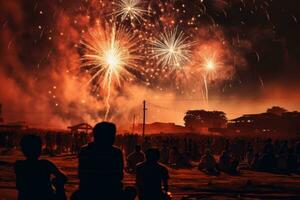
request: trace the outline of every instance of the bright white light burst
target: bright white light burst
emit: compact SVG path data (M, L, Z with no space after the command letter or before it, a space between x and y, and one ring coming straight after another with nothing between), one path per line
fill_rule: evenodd
M137 20L135 21L141 22L139 21L143 19L143 15L147 13L147 11L143 9L141 0L120 0L118 4L117 2L117 6L118 8L116 12L115 11L116 16L121 16L121 19L122 21L128 18L132 21Z
M120 87L122 80L130 80L134 78L130 70L139 70L137 62L140 58L138 51L138 43L135 36L129 32L122 28L118 28L114 25L111 27L98 27L97 29L93 29L89 31L89 35L85 37L82 43L85 51L82 57L82 68L86 69L91 75L91 78L89 82L93 82L96 87L101 87L102 91L106 91L106 98L105 98L107 109L105 116L105 120L108 115L110 107L109 102L112 86L116 85Z
M193 44L193 43L188 41L188 37L186 37L182 31L180 32L177 31L177 27L176 29L166 31L152 41L151 40L152 48L153 58L157 59L157 63L165 67L169 66L175 69L178 68L183 67L184 64L188 62L190 57L191 51L190 49Z

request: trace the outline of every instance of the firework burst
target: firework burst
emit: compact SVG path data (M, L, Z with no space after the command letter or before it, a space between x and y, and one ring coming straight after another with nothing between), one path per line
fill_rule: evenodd
M213 55L209 57L205 57L203 58L202 69L202 74L204 85L204 91L205 91L203 95L206 102L208 103L209 98L208 85L209 81L214 79L214 77L216 73L216 71L222 64L221 62L217 60L216 55L217 54L213 54Z
M91 75L89 82L94 82L98 89L99 86L106 91L106 95L105 102L107 109L105 115L105 119L107 119L109 113L110 107L109 101L112 87L116 85L120 88L122 80L132 80L134 76L131 71L139 70L137 62L140 58L138 52L138 43L133 34L130 34L130 32L123 28L117 28L114 24L112 27L98 28L89 31L89 35L86 37L82 43L84 47L85 51L84 55L82 57L82 68L86 69Z
M166 67L168 66L173 68L174 69L182 67L184 64L188 62L190 57L191 51L190 49L192 45L192 43L188 41L188 37L184 35L184 33L178 31L176 27L175 29L166 31L152 41L151 40L153 58L157 59L157 64Z
M114 14L116 14L117 17L120 16L122 21L128 18L129 19L132 21L136 21L140 22L143 18L143 14L144 16L147 12L147 11L143 9L142 3L141 0L120 0L119 4L118 2L117 5L118 9L117 10Z

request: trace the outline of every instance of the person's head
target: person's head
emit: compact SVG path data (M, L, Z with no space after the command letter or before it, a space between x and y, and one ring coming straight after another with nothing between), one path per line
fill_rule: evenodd
M140 145L136 145L135 147L135 151L138 152L142 151L141 150L141 146Z
M228 154L227 150L223 150L222 153L222 155L227 155Z
M270 143L268 144L272 143L272 139L270 138L269 137L266 141L266 143Z
M205 151L205 155L208 156L212 155L211 154L211 153L210 149L206 149Z
M97 145L104 146L112 146L114 143L116 135L116 127L114 123L106 122L100 122L95 125L93 129L94 141Z
M160 157L160 154L158 149L154 148L149 148L145 153L147 163L148 162L153 163L157 163Z
M41 155L42 145L41 139L39 136L35 135L26 135L24 136L23 136L20 142L21 149L24 155L27 159L39 159L37 158Z

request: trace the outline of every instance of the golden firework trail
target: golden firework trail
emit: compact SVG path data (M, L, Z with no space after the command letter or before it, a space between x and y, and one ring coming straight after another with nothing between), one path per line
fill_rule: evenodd
M214 75L217 69L221 64L220 62L216 60L216 57L214 53L211 57L205 57L202 66L203 69L202 74L204 85L205 92L204 94L204 98L206 102L207 104L209 100L209 94L208 85L209 81Z
M93 82L98 87L100 86L106 93L105 102L106 106L105 121L108 117L110 108L110 98L112 90L114 86L121 87L121 82L124 80L131 81L134 77L130 70L139 70L138 64L137 64L140 59L138 52L138 42L134 34L121 27L118 27L114 24L110 26L100 27L89 30L88 36L84 38L82 43L85 51L82 57L82 67L88 70L91 76L89 83Z

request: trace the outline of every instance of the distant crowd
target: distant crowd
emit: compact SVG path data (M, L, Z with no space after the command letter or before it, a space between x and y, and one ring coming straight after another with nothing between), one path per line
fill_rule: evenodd
M217 176L220 172L238 176L244 169L274 173L299 173L300 165L300 141L295 139L285 140L278 140L255 138L228 138L216 136L201 136L192 134L183 136L177 135L154 135L143 138L136 134L116 135L116 129L114 123L102 122L95 126L91 135L84 132L66 133L51 132L41 133L37 132L26 135L14 132L0 132L0 148L2 154L7 154L20 146L27 160L17 161L15 165L16 182L20 200L35 199L66 199L64 188L67 178L54 164L47 160L39 160L41 154L52 156L68 154L78 155L79 168L78 174L80 182L78 190L72 194L71 199L95 199L95 197L108 197L107 199L133 200L137 194L140 200L166 200L171 198L168 188L168 182L169 176L168 167L176 169L196 167L207 174ZM136 175L136 186L123 188L123 170Z

